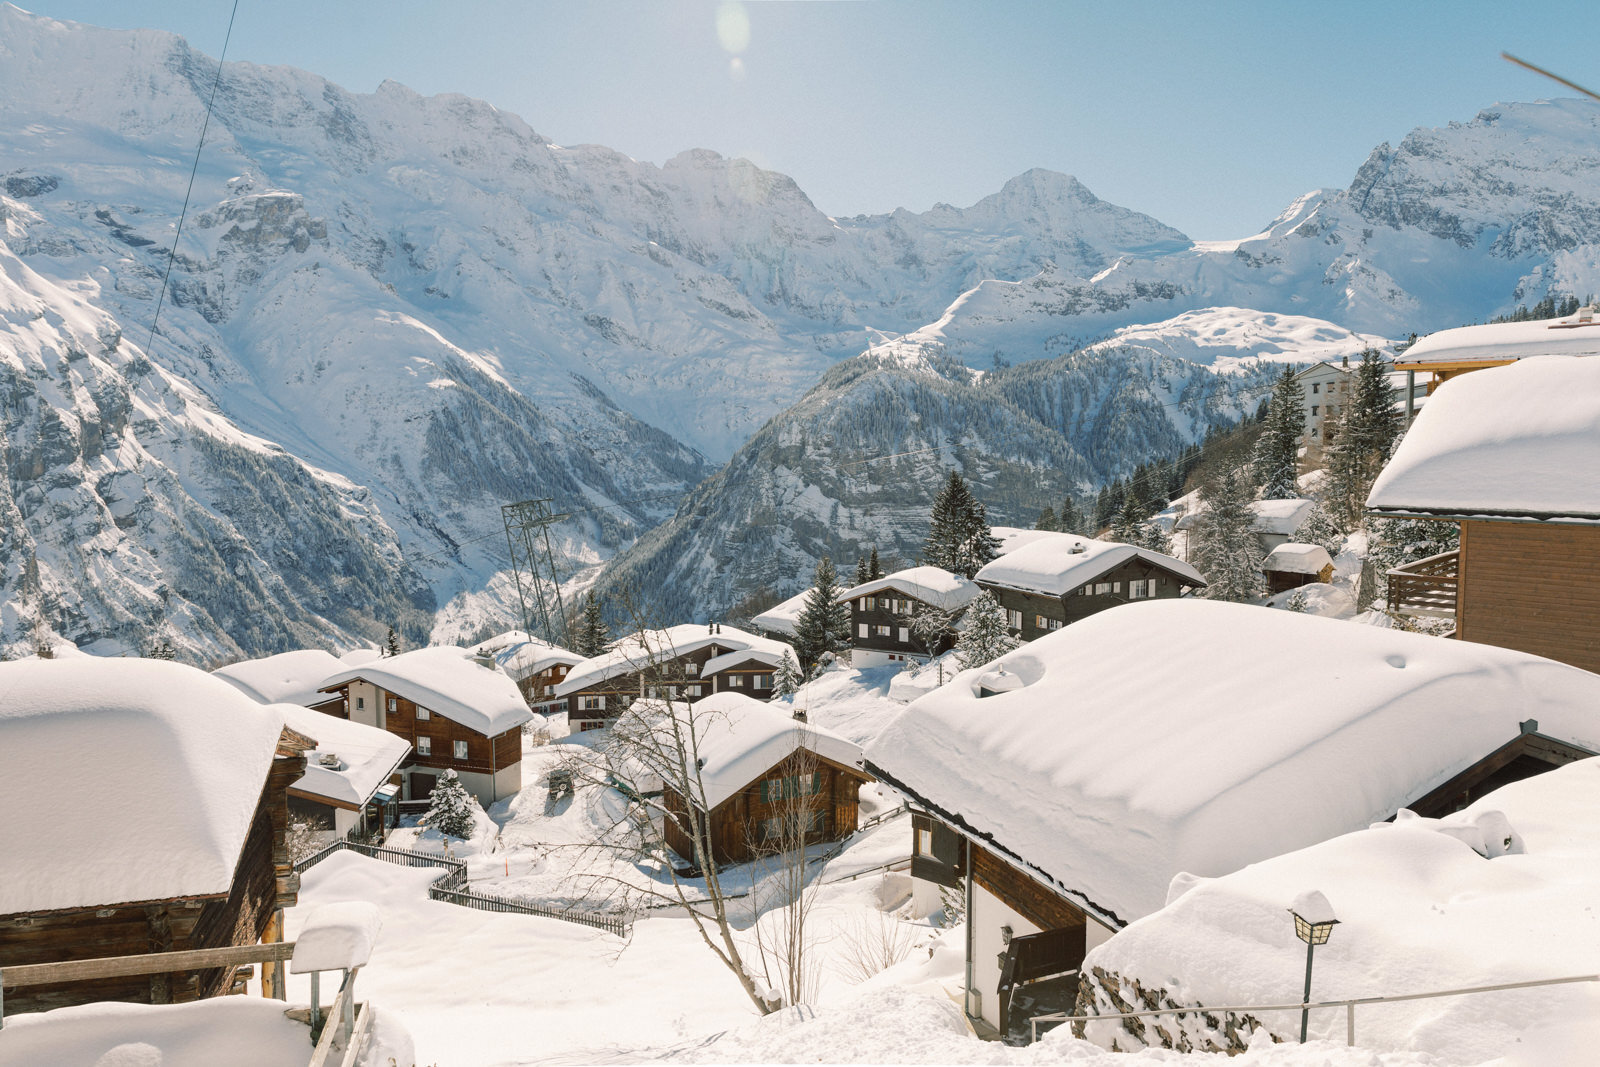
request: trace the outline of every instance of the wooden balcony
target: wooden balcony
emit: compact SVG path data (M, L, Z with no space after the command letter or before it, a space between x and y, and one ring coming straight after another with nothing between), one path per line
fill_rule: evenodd
M1426 558L1388 570L1388 610L1402 615L1453 618L1457 615L1459 576L1459 551L1451 551Z

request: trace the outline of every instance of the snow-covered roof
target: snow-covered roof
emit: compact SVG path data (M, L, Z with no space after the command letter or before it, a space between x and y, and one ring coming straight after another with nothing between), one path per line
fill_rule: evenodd
M803 610L807 599L814 590L807 589L753 617L751 621L754 626L771 632L784 634L792 637L796 635L796 627L799 616Z
M1002 556L1039 541L1074 535L1066 534L1054 531L997 526L991 528L991 533L1000 542L998 552Z
M1198 587L1207 584L1200 573L1188 563L1167 555L1135 546L1058 533L1049 539L1038 539L985 565L976 575L977 582L1059 597L1132 559L1140 559L1180 576L1187 584Z
M770 649L746 649L733 651L711 658L702 668L700 674L702 678L710 677L724 670L753 661L776 668L782 661L784 652Z
M1600 522L1600 360L1544 357L1456 376L1439 387L1373 485L1367 504L1372 511L1400 514L1538 519L1588 523Z
M513 630L488 638L473 647L472 652L493 655L500 668L514 679L519 681L558 665L572 666L585 658L577 653L530 636L526 631Z
M1395 360L1400 367L1438 363L1492 362L1550 355L1581 356L1600 355L1600 324L1580 325L1562 325L1576 322L1576 316L1567 319L1547 320L1467 326L1439 331L1421 338Z
M732 651L756 650L773 653L780 659L791 647L785 643L718 624L714 632L706 624L681 624L667 628L629 635L618 641L610 651L575 664L555 691L555 696L566 696L610 678L648 668L653 663L664 663L711 646L720 651L716 655Z
M271 709L281 714L290 728L317 741L316 749L306 753L307 766L304 774L291 788L346 805L360 807L366 803L410 752L410 744L403 738L386 730L319 712L294 704L277 704ZM338 757L339 766L324 765L321 758L327 755Z
M920 566L899 571L851 588L841 593L837 599L842 602L891 590L919 600L941 610L954 611L964 607L982 591L975 584L964 577L933 566Z
M1263 861L1216 879L1178 879L1170 888L1170 904L1090 952L1083 971L1100 968L1151 987L1182 990L1181 1004L1281 1003L1285 976L1299 973L1305 955L1286 910L1297 895L1313 888L1324 894L1340 922L1326 945L1316 948L1316 986L1330 996L1358 997L1595 973L1594 902L1600 895L1600 824L1594 819L1594 798L1600 794L1600 760L1586 759L1500 788L1442 820L1399 818ZM1593 1019L1600 1015L1600 990L1587 983L1502 995L1490 1011L1482 998L1464 997L1395 1004L1357 1014L1361 1045L1374 1051L1421 1047L1449 1063L1471 1063L1486 1049L1507 1049L1565 1019ZM1533 1062L1574 1063L1592 1059L1593 1036L1563 1052L1546 1040ZM1311 1013L1311 1037L1344 1041L1344 1013ZM1279 1035L1293 1037L1297 1013L1277 1018ZM1514 841L1511 854L1474 846L1503 844L1507 826ZM1481 830L1498 828L1487 842Z
M250 699L225 682L193 667L156 660L79 657L64 661L34 659L0 664L0 746L8 769L0 779L0 851L6 872L0 879L0 915L227 893L285 723L280 711Z
M309 706L328 701L328 695L320 691L323 680L344 665L330 653L320 649L308 649L282 653L262 658L244 661L219 668L212 673L260 703L287 703Z
M1292 536L1304 521L1314 502L1309 498L1278 498L1251 502L1249 506L1255 515L1254 529L1262 533L1285 536ZM1196 496L1196 506L1177 521L1176 529L1186 531L1194 528L1206 509Z
M1262 570L1306 574L1320 574L1323 569L1332 565L1332 559L1328 552L1320 546L1294 542L1287 542L1274 548L1262 562Z
M697 757L704 762L699 771L708 811L716 808L801 747L846 767L856 767L861 757L861 748L827 729L794 720L786 705L782 708L736 693L726 692L709 696L688 706L676 705L678 715L690 714L693 718Z
M331 690L358 678L424 706L431 711L488 736L495 736L528 720L533 716L511 678L496 666L485 666L476 660L470 650L453 646L433 646L374 660L362 666L345 668L324 679L321 688Z
M1147 601L1100 613L1016 650L911 703L868 748L867 758L892 780L1025 862L1101 915L1126 922L1160 908L1169 879L1182 870L1210 877L1383 819L1519 735L1519 720L1537 717L1541 732L1589 751L1600 751L1600 676L1525 653L1248 606L1193 599ZM1023 688L980 699L976 694L978 674L998 668L1022 678Z

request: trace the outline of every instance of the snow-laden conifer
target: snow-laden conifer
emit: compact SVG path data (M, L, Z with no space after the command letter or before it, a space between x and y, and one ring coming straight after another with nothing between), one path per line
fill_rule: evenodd
M956 654L963 667L972 668L992 661L1017 647L1020 641L1009 632L1004 611L990 592L984 591L969 604L965 615L966 625L956 644Z
M609 632L604 620L601 606L593 590L587 593L576 636L573 651L587 658L591 658L602 654L606 651L609 643Z
M1297 496L1298 452L1304 429L1304 408L1301 388L1292 367L1286 366L1273 388L1262 434L1257 443L1253 460L1255 477L1261 485L1260 496L1264 499L1283 499Z
M474 827L473 808L475 801L460 782L456 770L447 768L441 774L430 797L429 807L423 819L424 825L445 835L464 839L471 837Z
M850 618L848 606L837 602L840 590L832 558L824 556L815 569L813 586L797 619L794 646L804 672L808 676L825 654L849 648Z
M1241 468L1228 468L1212 483L1201 488L1200 498L1204 508L1193 531L1191 545L1195 562L1209 584L1202 595L1211 599L1234 601L1252 600L1261 595L1262 577L1260 570L1261 556L1255 528L1255 514L1251 507L1251 489Z
M774 693L778 698L795 695L803 682L803 676L791 652L785 651L774 678Z
M990 529L985 506L972 495L966 481L958 472L952 471L934 501L930 518L930 530L924 549L924 558L927 563L971 579L981 567L999 555L999 542Z

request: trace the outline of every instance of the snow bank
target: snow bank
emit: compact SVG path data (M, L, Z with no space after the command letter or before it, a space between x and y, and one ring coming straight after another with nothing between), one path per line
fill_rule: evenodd
M885 591L893 591L919 600L941 610L954 611L964 607L980 593L979 588L966 578L933 566L920 566L899 571L845 590L836 599L842 603L863 596L870 596Z
M1061 596L1132 559L1138 558L1180 576L1190 586L1203 587L1206 583L1202 575L1188 563L1164 554L1126 544L1096 540L1068 534L1056 534L1052 538L1036 540L990 562L977 572L975 579L980 584L1001 586L1053 596Z
M260 997L226 996L193 1003L159 1006L105 1002L6 1017L0 1036L0 1065L7 1067L211 1067L221 1064L261 1067L304 1067L310 1057L309 1027L284 1017L285 1003Z
M556 696L566 696L611 677L630 673L711 647L722 652L756 650L775 654L780 660L784 652L792 652L788 644L726 626L720 626L714 631L707 625L681 624L663 629L633 634L621 639L607 653L581 661L575 665L555 691Z
M972 670L909 706L866 751L870 767L1019 856L1089 909L1117 925L1161 908L1169 880L1180 871L1216 876L1387 817L1518 735L1520 720L1537 716L1542 733L1600 752L1600 676L1520 652L1232 604L1186 599L1132 604L1096 615L1009 653L983 670L1001 667L1027 683L1017 690L979 699Z
M1297 895L1312 888L1323 892L1340 920L1326 945L1316 948L1312 998L1380 996L1600 972L1594 900L1600 895L1600 829L1594 818L1594 797L1600 793L1600 759L1589 759L1501 788L1452 817L1376 825L1212 879L1195 879L1165 908L1128 927L1089 954L1084 966L1161 987L1180 1004L1285 1003L1300 999L1306 954L1286 910ZM1513 1052L1510 1062L1546 1065L1589 1063L1600 1040L1600 987L1587 983L1358 1008L1356 1040L1373 1049L1425 1050L1457 1062L1472 1063ZM1471 840L1483 826L1508 826L1520 849L1487 858L1474 850ZM1346 1025L1342 1009L1311 1013L1311 1034L1339 1039ZM1280 1036L1298 1034L1298 1012L1263 1017ZM1109 1024L1095 1024L1102 1041L1112 1032Z
M0 878L0 914L227 893L283 728L282 712L260 705L226 683L192 667L165 661L82 657L64 661L34 660L0 663L0 745L11 771L0 779L0 855L5 857L5 876Z
M1541 357L1459 376L1441 384L1375 482L1367 503L1370 510L1386 514L1553 518L1565 521L1600 522L1600 360Z
M309 912L295 941L295 946L290 971L297 974L326 970L346 970L364 966L369 962L382 925L378 906L368 901L347 901L322 905Z
M364 805L410 753L410 744L398 735L354 721L342 719L293 704L279 704L272 707L292 729L317 740L316 748L307 754L306 772L293 784L292 788L334 801L357 806Z
M1286 608L1298 596L1303 602L1303 611L1307 614L1336 619L1349 619L1355 615L1355 598L1347 587L1340 584L1313 582L1272 596L1265 601L1265 605L1272 608ZM1381 617L1392 623L1392 618L1384 613Z
M1600 356L1600 325L1571 328L1551 328L1553 322L1570 322L1574 319L1476 325L1438 331L1421 338L1396 360L1398 365L1515 360L1540 356Z
M487 736L495 736L532 718L532 714L512 679L498 668L482 666L468 649L451 646L434 646L384 658L338 671L324 679L320 688L329 690L359 678L412 701Z
M242 662L219 668L212 673L261 704L287 703L309 706L327 701L329 696L319 691L324 679L342 667L341 661L322 649L293 651Z

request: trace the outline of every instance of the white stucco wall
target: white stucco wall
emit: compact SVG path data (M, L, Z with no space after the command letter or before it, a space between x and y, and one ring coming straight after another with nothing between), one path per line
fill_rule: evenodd
M351 720L379 728L384 728L385 724L376 686L364 681L356 680L350 683L347 709Z
M973 883L967 919L971 927L972 958L971 963L972 989L982 995L977 1006L982 1010L974 1013L969 1001L969 1013L979 1015L992 1026L999 1027L999 1004L998 989L1002 972L1000 958L1006 947L1001 928L1010 925L1013 936L1040 933L1041 928L1029 921L979 884ZM1087 919L1085 936L1086 951L1106 942L1116 932L1092 919Z

